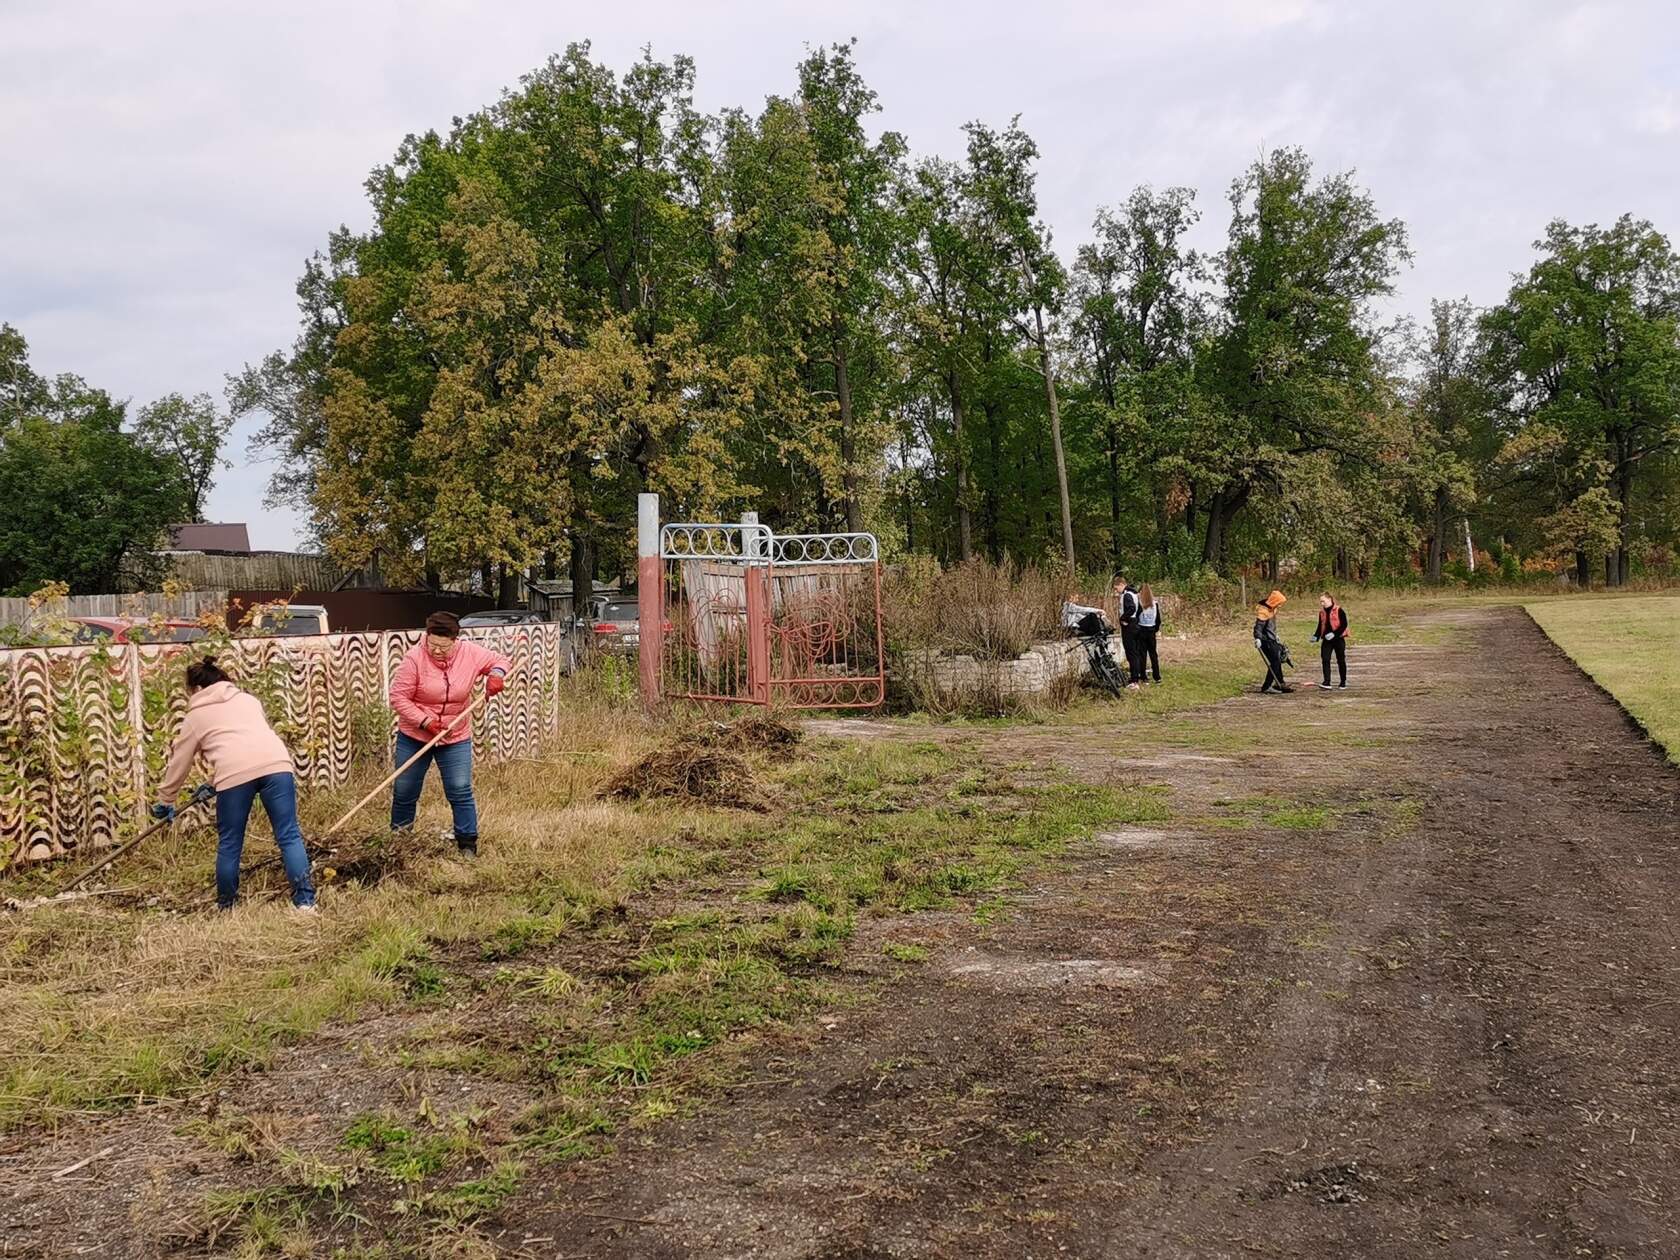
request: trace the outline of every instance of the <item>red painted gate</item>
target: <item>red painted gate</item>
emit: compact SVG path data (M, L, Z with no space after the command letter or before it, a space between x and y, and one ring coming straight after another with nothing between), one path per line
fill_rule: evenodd
M777 535L757 522L658 524L656 496L643 496L639 565L641 680L644 699L674 698L804 708L872 708L883 703L885 682L879 547L873 534Z

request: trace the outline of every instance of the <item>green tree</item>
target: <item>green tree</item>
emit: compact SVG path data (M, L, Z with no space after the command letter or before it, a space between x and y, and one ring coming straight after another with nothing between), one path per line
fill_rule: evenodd
M1535 467L1570 470L1553 517L1588 541L1600 538L1596 523L1609 503L1614 505L1616 541L1606 556L1606 578L1612 585L1628 581L1635 524L1634 506L1643 468L1660 466L1660 457L1680 447L1680 256L1649 222L1624 216L1609 228L1553 222L1536 246L1542 255L1484 321L1492 370L1504 386L1517 424L1539 426L1545 436L1519 446L1519 454L1548 453ZM1577 550L1577 577L1585 584L1590 551L1585 544Z
M177 467L124 430L124 405L75 376L63 375L48 383L29 369L24 338L7 325L3 350L9 390L4 422L0 427L0 592L23 595L50 581L66 581L72 593L108 593L144 587L160 577L166 563L156 554L168 524L181 519L189 494Z
M1204 560L1225 571L1230 527L1258 490L1282 484L1290 461L1323 452L1350 459L1371 457L1362 417L1377 404L1386 380L1377 352L1380 336L1372 311L1373 300L1389 293L1400 262L1409 257L1403 225L1379 217L1371 197L1345 172L1314 181L1310 159L1298 148L1268 153L1232 184L1229 242L1218 263L1223 287L1219 333L1207 363L1207 383L1219 413L1219 422L1198 454L1208 488Z
M189 399L174 392L140 409L133 430L140 443L176 465L187 495L186 520L203 521L203 506L217 471L232 466L220 453L233 423L231 416L220 413L212 397L202 393Z
M1067 275L1051 246L1050 232L1038 218L1034 163L1038 156L1037 145L1015 120L1002 133L976 122L965 125L969 145L967 178L982 227L984 246L997 258L999 281L991 297L997 311L1012 321L1035 355L1042 380L1055 465L1064 558L1070 571L1077 568L1069 479L1056 380L1055 323L1066 291Z
M1073 343L1100 412L1106 468L1112 556L1118 561L1123 530L1124 481L1141 475L1150 484L1157 548L1164 558L1170 540L1170 510L1181 498L1193 524L1194 503L1184 492L1194 471L1186 459L1183 441L1192 403L1195 343L1206 321L1198 288L1205 275L1201 258L1185 244L1185 235L1197 220L1192 189L1172 187L1160 193L1142 186L1117 210L1099 209L1095 223L1096 240L1079 248L1073 279Z
M1431 321L1416 350L1417 369L1410 403L1421 431L1413 463L1413 478L1419 493L1426 545L1425 576L1432 584L1441 582L1444 553L1451 539L1453 523L1469 511L1478 498L1478 481L1497 447L1493 428L1495 401L1486 378L1482 350L1478 343L1478 314L1467 299L1431 302Z

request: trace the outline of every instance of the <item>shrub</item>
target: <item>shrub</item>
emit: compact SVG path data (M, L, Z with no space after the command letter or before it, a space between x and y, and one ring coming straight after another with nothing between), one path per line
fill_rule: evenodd
M1060 609L1066 593L1064 581L1034 566L977 559L942 570L932 557L913 557L893 569L883 584L883 613L888 640L895 652L920 649L971 655L986 660L1008 660L1018 657L1035 643L1060 637Z

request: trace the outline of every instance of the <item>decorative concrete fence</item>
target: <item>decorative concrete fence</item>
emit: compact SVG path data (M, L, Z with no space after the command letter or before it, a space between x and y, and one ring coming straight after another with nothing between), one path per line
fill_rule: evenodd
M1075 641L1066 640L1035 645L1013 660L994 660L922 650L903 653L896 671L942 697L987 696L1002 700L1029 699L1047 694L1064 681L1076 680L1088 668L1085 653Z
M182 674L196 647L148 644L0 650L0 863L49 859L81 847L109 845L140 826L186 706ZM236 681L262 698L271 720L291 750L301 786L330 787L347 783L358 760L385 760L396 728L388 705L389 683L404 653L420 639L420 631L238 640L218 649L218 661ZM474 718L475 753L489 763L535 754L544 739L559 733L558 693L570 655L559 625L533 625L474 632L511 658L516 667L507 690Z

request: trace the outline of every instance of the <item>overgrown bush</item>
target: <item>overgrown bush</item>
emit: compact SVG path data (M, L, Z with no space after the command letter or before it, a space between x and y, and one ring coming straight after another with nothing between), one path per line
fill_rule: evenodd
M932 557L916 556L893 568L883 581L883 613L889 648L896 653L924 650L970 655L987 660L1015 659L1034 644L1060 637L1060 609L1067 592L1065 579L1033 566L977 559L942 570Z

